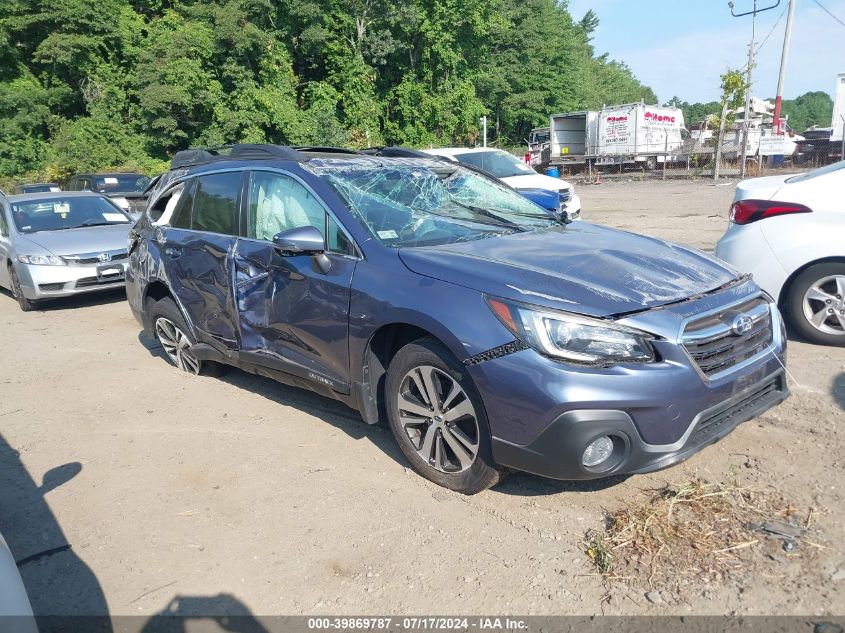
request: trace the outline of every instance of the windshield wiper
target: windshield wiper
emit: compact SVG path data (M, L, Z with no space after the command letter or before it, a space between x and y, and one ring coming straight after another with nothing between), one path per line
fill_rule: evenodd
M103 221L95 220L94 218L84 221L74 228L90 227L99 226L110 225L114 224L127 223L128 221L113 222L107 221Z
M453 200L454 203L486 218L494 220L495 225L504 227L519 232L525 232L527 229L507 219L497 215L484 208L471 205L467 205Z

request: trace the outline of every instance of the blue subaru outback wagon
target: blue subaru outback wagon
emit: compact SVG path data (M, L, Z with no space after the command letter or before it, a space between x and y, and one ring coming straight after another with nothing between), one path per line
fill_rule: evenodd
M708 255L663 241L582 222L567 224L494 179L458 164L431 159L367 155L339 149L238 145L229 148L180 152L153 191L145 213L130 233L127 289L132 312L177 367L194 374L228 365L331 396L358 410L367 424L386 420L406 458L418 473L441 485L470 494L494 485L509 468L559 479L585 479L658 470L681 461L788 397L783 365L786 338L775 303L751 281Z

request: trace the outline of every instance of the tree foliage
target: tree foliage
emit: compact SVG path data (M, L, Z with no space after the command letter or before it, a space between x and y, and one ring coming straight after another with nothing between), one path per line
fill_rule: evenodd
M561 0L96 0L6 0L0 4L0 177L47 169L56 178L78 169L94 169L130 163L153 171L173 152L190 146L246 142L363 146L385 144L431 145L476 142L480 116L490 117L491 143L519 144L532 127L543 124L551 113L657 98L624 64L596 55L590 41L599 19L592 10L576 21Z

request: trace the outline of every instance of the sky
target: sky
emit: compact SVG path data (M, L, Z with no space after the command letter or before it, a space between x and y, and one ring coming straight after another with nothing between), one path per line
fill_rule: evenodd
M675 96L689 102L705 102L718 100L720 96L719 77L728 67L745 69L752 26L752 16L733 18L726 0L568 0L570 12L577 21L591 8L599 16L599 25L592 39L597 54L608 53L610 57L627 63L642 82L653 89L662 103ZM795 0L796 6L790 50L785 76L784 98L793 98L810 91L822 90L832 94L837 73L845 73L845 26L839 24L820 8L815 0ZM771 32L770 37L759 49L752 75L754 96L771 99L776 93L788 0L781 0L778 7L757 15L757 45ZM845 23L845 0L818 0L826 8ZM752 9L754 0L734 0L735 13ZM758 0L758 8L775 4L778 0Z

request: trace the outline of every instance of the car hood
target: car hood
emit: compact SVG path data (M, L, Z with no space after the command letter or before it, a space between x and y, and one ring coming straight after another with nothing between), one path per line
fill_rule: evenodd
M698 251L656 239L586 223L580 222L569 226L440 246L400 249L399 256L408 268L419 274L468 287L489 294L570 312L599 317L630 313L678 301L719 288L734 280L737 275L716 259Z
M505 177L501 179L515 189L534 188L543 189L557 192L561 189L571 189L572 185L566 181L541 174L529 174Z
M31 243L58 256L78 254L95 253L118 250L127 248L127 238L131 223L120 224L53 231L45 231L27 234L19 237L17 250L25 254L25 243Z

